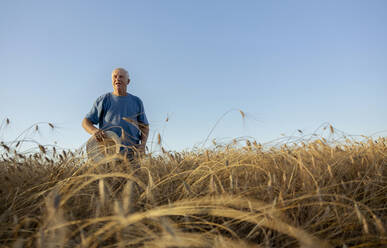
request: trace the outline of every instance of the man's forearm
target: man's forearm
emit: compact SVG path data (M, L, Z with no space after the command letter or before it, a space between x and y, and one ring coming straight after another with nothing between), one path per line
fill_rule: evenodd
M86 131L90 134L94 136L97 140L97 141L102 142L105 137L106 137L104 131L95 127L89 119L85 118L84 118L82 122L82 125L85 130Z
M91 122L91 121L86 118L84 118L82 122L82 126L85 130L87 132L92 135L93 135L98 131L100 130L94 126Z
M141 144L145 146L148 138L149 130L149 125L141 125L139 126L141 133Z

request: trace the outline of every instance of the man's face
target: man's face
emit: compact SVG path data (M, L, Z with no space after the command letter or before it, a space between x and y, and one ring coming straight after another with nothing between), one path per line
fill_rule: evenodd
M126 92L127 85L129 84L129 79L124 71L120 70L114 70L112 73L112 83L114 91L119 92L123 91Z

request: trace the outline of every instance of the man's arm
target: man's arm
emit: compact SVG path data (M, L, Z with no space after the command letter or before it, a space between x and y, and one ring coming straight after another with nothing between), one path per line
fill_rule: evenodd
M84 118L82 122L82 126L85 130L85 131L94 136L95 136L98 141L102 141L105 136L104 135L103 131L95 127L89 119L85 118Z
M140 150L142 150L142 152L145 152L145 148L148 137L149 131L149 125L141 124L140 122L139 127L139 128L141 132L141 139Z

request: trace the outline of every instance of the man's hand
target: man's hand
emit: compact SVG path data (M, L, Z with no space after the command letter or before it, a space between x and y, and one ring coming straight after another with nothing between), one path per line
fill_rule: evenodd
M149 125L145 125L140 123L139 126L139 127L141 131L141 135L139 148L140 154L145 154L146 144L149 132Z
M97 130L93 133L93 135L97 140L98 142L102 142L104 138L105 140L106 136L103 130L99 129Z
M144 155L145 153L145 144L139 144L137 148L138 152L140 155Z

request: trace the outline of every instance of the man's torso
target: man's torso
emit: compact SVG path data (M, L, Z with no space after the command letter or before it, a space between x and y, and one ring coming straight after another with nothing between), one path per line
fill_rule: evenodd
M128 93L126 96L116 96L111 93L108 93L98 98L93 108L89 113L86 118L90 118L94 125L98 123L100 129L105 130L110 130L114 132L119 136L120 136L123 144L129 146L139 144L140 136L140 130L137 123L141 122L145 124L148 124L144 111L142 101L137 97ZM97 114L97 123L95 123L96 119Z

